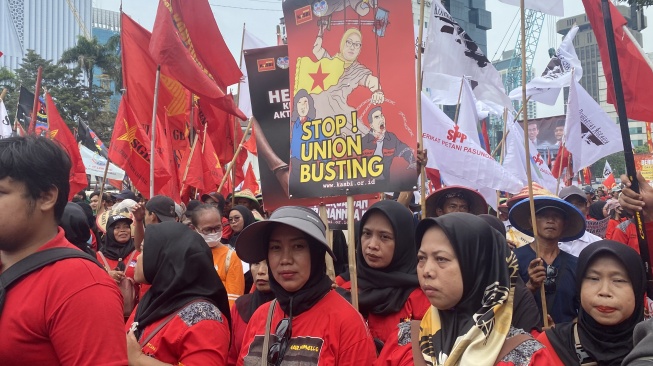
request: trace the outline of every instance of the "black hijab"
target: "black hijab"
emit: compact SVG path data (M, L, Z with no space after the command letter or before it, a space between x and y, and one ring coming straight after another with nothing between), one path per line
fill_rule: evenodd
M447 355L451 354L455 342L458 337L466 334L476 322L472 317L477 316L479 322L488 321L496 315L492 309L502 297L509 297L509 289L514 288L517 276L516 259L506 244L505 238L482 219L468 213L451 213L434 218L424 219L418 226L416 232L416 241L419 248L426 231L432 227L437 226L443 230L454 250L460 267L463 285L463 293L460 301L455 307L449 310L438 310L442 328L431 337L430 342L435 348L436 352L442 352Z
M138 305L135 320L138 324L136 334L137 340L146 326L173 313L195 299L203 299L217 306L230 323L230 310L226 290L214 268L211 250L200 235L183 224L176 222L165 222L157 224L149 225L145 232L143 257L142 261L144 277L151 286Z
M134 241L131 236L127 243L120 243L115 240L114 229L115 224L126 219L131 224L132 219L118 215L114 215L109 218L106 227L106 232L104 238L104 244L100 250L105 257L114 260L118 260L118 270L124 271L126 267L123 262L135 249ZM120 218L115 219L116 217Z
M598 221L603 220L605 217L603 211L603 209L607 202L605 201L598 201L593 203L592 203L589 208L589 213L588 213L590 217Z
M66 239L71 243L83 251L95 257L95 254L88 244L88 240L90 239L91 233L87 218L82 208L75 203L70 202L66 204L61 220L61 225L64 230Z
M409 296L419 285L416 269L417 265L412 213L404 206L396 201L386 200L375 203L364 215L360 222L360 231L358 239L356 258L359 284L359 310L365 316L369 313L384 315L395 313L401 310ZM392 228L395 243L393 257L389 265L382 269L375 269L369 266L365 260L361 242L362 231L368 219L375 213L381 213L390 221Z
M580 341L585 351L601 366L621 365L622 360L633 349L632 336L635 326L643 320L644 311L645 273L640 256L636 251L624 244L609 240L601 240L587 246L579 255L576 276L577 293L581 294L581 286L587 270L594 260L604 255L609 255L617 259L624 265L632 285L636 304L633 314L627 319L621 323L613 326L605 326L598 323L580 306L578 320L578 332ZM546 331L546 335L560 359L567 365L578 364L574 336L573 323L562 323Z
M271 301L276 297L272 291L268 292L262 292L257 289L252 293L241 296L236 300L234 304L238 313L243 320L246 324L250 322L251 317L256 310L263 304L267 302Z
M250 225L256 222L255 218L252 212L246 207L241 205L237 205L232 208L229 212L236 210L240 213L244 221L243 230ZM233 232L228 244L235 248L236 241L242 230L239 233Z
M309 245L311 260L311 266L310 277L304 286L296 292L292 293L285 290L274 278L271 266L268 270L269 275L270 287L284 313L290 314L290 308L292 303L292 312L293 316L297 316L311 308L325 296L331 289L332 281L326 274L326 263L325 256L327 252L324 245L306 235ZM281 222L275 225L283 225ZM271 228L270 233L275 229Z

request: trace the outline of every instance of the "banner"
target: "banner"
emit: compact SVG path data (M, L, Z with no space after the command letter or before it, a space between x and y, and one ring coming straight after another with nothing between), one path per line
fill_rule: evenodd
M341 203L328 204L326 205L329 229L334 230L347 230L347 211L346 202L339 202ZM372 205L380 200L376 199L372 199L354 200L354 221L359 222L362 217ZM318 206L309 207L319 214L319 210Z
M6 109L3 101L1 99L0 101L0 139L11 137L12 133L11 123Z
M288 96L288 116L292 125L289 192L291 197L298 198L352 195L388 191L403 191L416 189L416 94L414 49L411 1L344 2L332 1L313 2L312 6L303 0L286 0L283 5L289 48L290 92ZM260 70L273 70L277 64L272 60L261 60Z
M248 83L252 104L252 110L255 120L253 131L256 141L258 156L261 188L264 198L266 210L271 211L279 207L288 205L315 206L324 203L344 201L345 197L338 197L322 199L289 199L288 192L288 165L290 158L290 125L289 121L290 111L290 89L288 62L288 49L286 45L273 47L245 50L244 55L248 73Z
M649 182L649 184L653 183L653 154L647 153L649 154L634 154L635 163L636 171L641 173L644 178Z
M86 169L86 174L97 177L102 179L107 162L107 160L99 154L82 145L80 147L80 151L83 163ZM107 173L107 179L123 180L125 175L124 171L115 165L110 163Z
M559 146L561 145L565 130L565 115L560 115L551 117L532 119L528 119L528 124L527 129L529 139L535 148L541 153L545 153L547 148L550 148L552 153L553 153L557 156ZM524 130L523 121L519 121L520 125Z

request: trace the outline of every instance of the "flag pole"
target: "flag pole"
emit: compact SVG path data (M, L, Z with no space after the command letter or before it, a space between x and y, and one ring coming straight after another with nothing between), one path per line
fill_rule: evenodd
M421 1L420 6L420 13L417 52L417 92L417 125L418 143L420 148L424 149L423 133L422 126L422 110L421 95L423 82L422 69L422 50L424 23L425 3L427 1ZM422 217L425 217L426 209L426 174L425 169L426 167L420 164L420 204ZM355 255L350 257L350 263L355 262ZM356 292L356 309L358 309L358 295ZM351 276L352 280L352 285L358 281L354 282L356 276ZM352 301L354 298L354 289L352 286Z
M526 169L528 184L528 188L530 208L531 221L533 232L535 239L535 246L536 258L540 257L537 228L533 195L533 186L531 168L530 145L528 135L526 131L528 124L528 102L526 90L526 56L525 49L526 45L525 26L525 7L524 0L520 0L521 28L521 58L522 104L522 108L523 124L525 129L524 136L524 140L526 156ZM544 286L540 286L540 291L542 308L543 322L545 327L549 327L548 316Z
M158 103L159 86L160 76L160 65L158 65L156 74L155 83L154 98L152 119L151 124L151 139L150 162L150 200L154 195L155 163L156 147L155 149L156 131L156 118Z
M239 70L242 66L244 42L246 27L246 23L243 23L243 29L241 39L241 50L239 60ZM237 129L241 128L239 120L237 117L233 116L234 122L234 131L233 140L235 143L237 136ZM236 185L236 173L235 169L231 169L232 181L232 186L235 191ZM234 146L234 162L236 157L240 150L240 146ZM240 103L240 81L237 86L237 93ZM232 206L236 205L235 204L235 195L232 195ZM245 132L243 137L245 137L249 128Z
M610 3L606 0L602 0L601 3L609 55L610 65L611 66L617 110L622 137L626 169L626 173L631 183L631 188L634 192L639 193L639 183L636 176L636 169L628 124L628 120L621 78L619 62L615 43L613 25L610 10ZM646 232L641 211L635 211L635 222L637 229L640 254L645 267L647 280L647 292L649 297L653 297L653 280L650 263L649 251Z
M34 101L33 108L31 116L31 120L28 129L28 134L34 134L36 125L36 119L38 111L39 101L39 97L42 81L42 74L43 70L42 66L38 66L37 77L35 86Z
M507 110L505 114L504 112L504 128L503 135L501 141L500 141L492 152L491 156L493 156L498 152L500 147L504 144L506 139L509 132L506 127L507 119ZM517 116L521 113L523 106L524 105L522 105L515 115ZM529 96L527 99L527 103L529 102L531 97Z
M8 91L6 88L3 88L2 92L0 94L0 100L4 101L4 99Z
M243 136L236 150L227 170L224 175L219 187L218 188L218 192L220 192L233 169L236 159L242 148L242 144L244 143L246 136L252 125L252 118L250 118L247 126L245 132L244 130Z
M495 150L491 156L495 155L497 150L501 147L501 153L499 158L499 162L502 166L505 155L505 150L506 150L504 142L507 136L508 132L507 127L508 109L504 107L503 122L504 120L503 129L503 137L501 141L497 146ZM499 204L500 206L500 191L496 190L497 202L497 217L500 217Z
M194 140L193 144L192 144L189 157L186 165L181 183L180 196L181 196L183 192L185 187L184 183L187 177L189 169L195 150L198 140L199 135L197 134L196 133Z
M352 306L357 310L359 309L358 294L358 285L356 261L356 239L354 215L355 215L354 208L354 197L347 193L347 215L348 245L348 252L351 288L351 292Z
M458 121L456 120L458 119L461 102L462 94L463 87L465 79L464 76L461 79L461 83L459 92L458 99L456 107L455 114L453 122L457 125Z
M104 213L103 198L104 190L108 173L108 171L110 163L110 160L107 156L105 168L103 173L103 177L101 182L101 186L99 196L100 204L98 209L95 216L99 216L103 211ZM120 189L122 188L121 186Z

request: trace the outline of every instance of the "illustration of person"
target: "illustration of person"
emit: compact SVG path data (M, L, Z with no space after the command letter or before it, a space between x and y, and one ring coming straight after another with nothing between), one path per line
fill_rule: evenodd
M528 137L531 142L537 147L538 147L538 139L539 131L538 126L536 122L529 121L528 126Z
M352 28L345 31L341 39L339 53L332 57L322 46L323 40L323 27L321 26L314 44L313 53L318 60L325 58L331 59L336 58L344 62L344 72L336 84L321 92L313 95L316 111L316 118L324 118L329 116L344 115L347 119L347 124L343 130L345 135L353 134L352 129L351 112L356 109L348 105L348 97L359 86L366 87L372 92L371 103L375 105L383 103L385 99L378 77L372 75L372 71L357 61L362 49L362 34L358 29ZM363 134L367 132L362 124L358 124Z
M555 146L557 147L561 146L562 142L562 139L564 135L564 129L565 121L563 120L558 120L556 123L554 134L556 141Z
M367 117L370 128L369 133L362 138L362 145L363 155L370 156L381 156L383 163L383 172L382 176L376 179L389 181L390 168L395 157L401 157L409 164L408 169L415 169L416 165L416 161L413 150L406 144L398 139L398 137L393 133L386 130L386 120L381 106L376 106L369 111Z
M293 98L294 104L291 117L292 124L291 127L291 158L301 159L302 143L306 144L312 142L318 142L326 139L324 136L316 134L316 129L314 125L308 127L313 137L307 141L302 140L303 130L303 125L305 122L315 120L316 112L312 96L305 90L301 88Z

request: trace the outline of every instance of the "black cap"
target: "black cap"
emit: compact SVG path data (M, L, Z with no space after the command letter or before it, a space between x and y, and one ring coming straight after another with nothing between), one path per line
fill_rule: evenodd
M137 202L138 202L138 200L135 194L135 193L130 190L124 190L117 194L112 194L112 195L115 199L119 199L123 200L127 199L131 199Z
M190 200L188 204L186 206L185 216L190 216L195 209L201 205L202 205L202 202L198 200Z
M170 198L166 196L160 195L156 195L150 199L147 203L145 207L148 211L155 213L161 222L170 221L176 221L175 218L176 215L175 210L175 205L174 201Z

